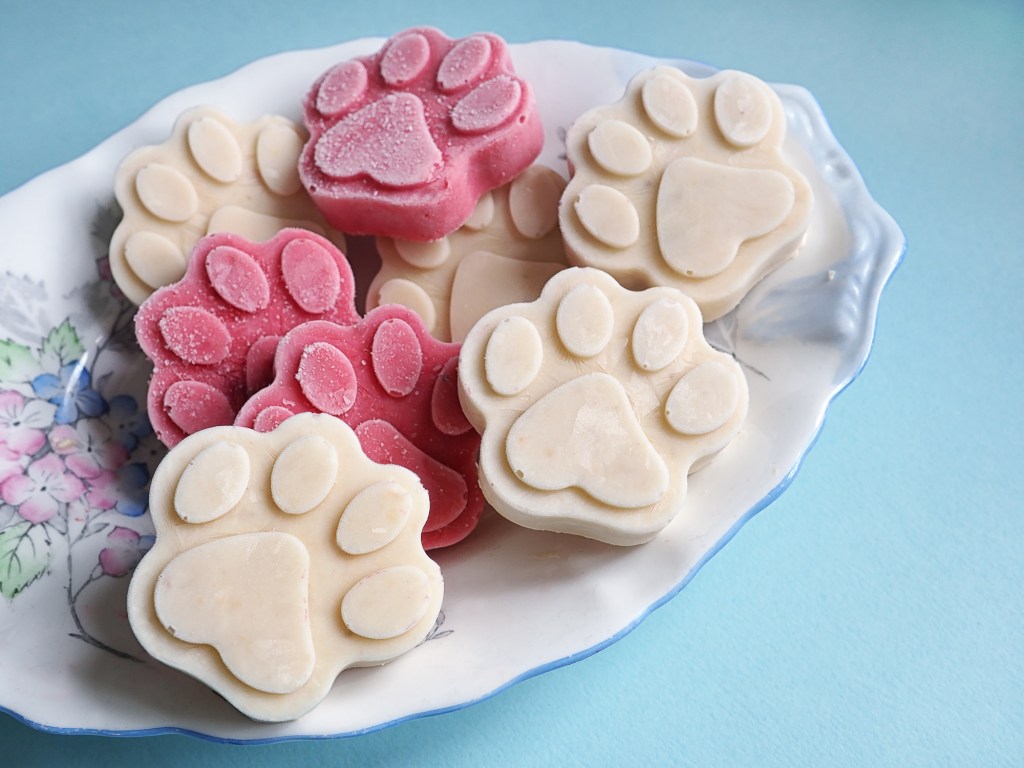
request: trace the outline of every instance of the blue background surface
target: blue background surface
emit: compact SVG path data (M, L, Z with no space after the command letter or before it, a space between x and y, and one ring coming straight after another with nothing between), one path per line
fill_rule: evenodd
M877 198L909 236L909 253L883 296L874 351L863 374L833 405L820 438L788 492L745 526L681 593L618 643L580 663L529 680L467 709L348 739L238 748L181 736L128 739L43 734L0 714L0 761L5 765L271 765L764 765L1007 766L1024 764L1024 499L1021 392L1024 316L1024 5L1020 2L799 2L549 2L427 4L378 0L364 6L340 2L31 2L0 1L0 194L86 151L170 92L223 75L262 55L432 24L455 36L491 29L513 42L560 37L746 70L770 81L803 84L813 92Z

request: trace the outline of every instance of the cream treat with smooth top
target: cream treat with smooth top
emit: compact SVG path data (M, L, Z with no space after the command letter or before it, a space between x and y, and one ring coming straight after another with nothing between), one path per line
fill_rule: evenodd
M729 312L760 279L794 255L803 242L813 203L812 188L782 153L787 124L781 102L771 87L750 74L726 70L704 79L694 79L672 67L658 66L635 75L620 102L591 110L573 122L566 139L567 155L573 174L560 204L560 224L570 263L601 268L632 289L666 284L683 290L698 303L707 322Z
M437 240L453 232L469 218L479 198L489 190L507 183L535 160L543 146L543 130L530 85L516 74L507 45L497 34L479 33L454 41L435 28L422 27L405 30L388 40L376 54L337 63L317 79L304 99L304 119L310 135L299 164L301 181L328 221L347 233L378 235L421 241Z
M266 115L251 123L239 123L210 107L196 107L180 115L166 143L137 149L122 161L115 175L115 195L124 215L112 238L109 251L112 276L124 295L139 305L155 290L183 277L191 251L200 238L214 232L233 232L255 241L267 240L285 227L305 228L327 237L344 251L345 236L329 227L298 181L298 158L307 137L304 128L281 116Z
M524 527L580 535L617 545L635 545L651 539L678 514L684 514L688 474L706 463L738 434L748 407L747 383L738 364L729 356L712 348L703 337L703 321L696 303L676 288L660 287L634 292L620 287L612 277L596 269L570 268L551 278L537 301L498 308L487 314L467 335L459 360L459 395L468 419L481 434L480 481L485 497L499 513Z
M548 279L566 266L564 247L558 227L558 202L567 182L553 170L543 165L532 165L508 184L484 194L464 225L448 236L428 243L377 237L377 249L383 264L368 289L367 308L390 303L404 304L418 314L436 339L460 341L479 318L496 307L535 299Z
M134 572L128 595L128 617L138 640L152 656L206 683L247 716L268 722L295 719L316 706L346 667L383 664L420 644L438 618L443 594L442 574L420 546L420 533L428 513L427 494L414 475L401 467L378 465L364 455L353 432L334 416L303 413L266 435L238 427L216 427L192 436L175 447L158 467L149 493L157 541Z

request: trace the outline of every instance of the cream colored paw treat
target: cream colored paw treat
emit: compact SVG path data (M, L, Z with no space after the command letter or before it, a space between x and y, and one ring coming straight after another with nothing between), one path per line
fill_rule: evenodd
M672 67L658 66L634 76L620 102L586 112L569 130L566 141L572 177L560 204L560 224L571 264L601 268L630 288L667 285L681 289L697 301L707 322L729 312L758 281L793 255L804 239L813 202L809 184L782 154L786 118L779 97L763 81L742 72L725 71L704 79L694 79Z
M414 474L400 467L379 465L365 457L353 432L334 416L303 413L266 434L238 427L216 427L194 434L176 446L159 466L151 485L150 508L156 530L156 543L134 572L128 596L129 619L136 636L150 654L206 683L247 716L268 722L295 719L319 704L344 668L381 664L417 646L426 636L439 614L443 591L441 572L420 547L420 533L428 514L427 495Z
M327 237L344 252L344 236L329 228L299 182L297 163L307 135L301 127L283 117L267 115L252 123L240 124L211 108L196 107L180 115L167 142L138 149L122 160L115 177L115 194L124 214L110 244L110 265L115 282L129 299L139 305L156 289L175 282L184 275L190 251L200 238L213 232L232 232L253 241L266 241L282 229L292 227L310 230Z
M377 248L383 263L368 291L368 308L390 303L401 303L417 313L434 336L443 341L460 341L479 318L495 307L536 299L547 280L566 265L564 248L558 226L558 204L566 181L549 167L533 165L505 186L484 194L467 223L450 235L430 243L378 237Z
M573 268L553 276L536 302L503 307L489 313L469 332L461 350L459 370L459 396L469 420L482 435L479 478L486 498L502 516L529 528L576 534L618 545L640 544L653 537L679 513L685 498L688 474L726 446L739 430L748 408L747 384L739 366L732 358L711 348L702 335L702 318L696 304L677 289L662 286L634 293L619 286L610 276L597 270Z

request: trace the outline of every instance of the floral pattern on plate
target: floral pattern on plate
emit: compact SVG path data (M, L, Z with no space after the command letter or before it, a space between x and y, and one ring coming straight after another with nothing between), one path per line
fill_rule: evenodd
M133 309L115 287L101 279L105 263L99 260L97 278L82 288L94 300L93 310L105 333L90 349L70 316L47 328L32 300L45 304L49 296L45 283L25 291L32 284L10 271L0 275L0 296L22 295L23 305L9 304L0 337L0 596L12 602L44 578L66 578L67 607L75 628L71 636L119 656L133 656L98 639L84 623L77 606L86 588L102 578L122 578L130 573L153 542L146 510L151 463L159 454L146 413L134 396L117 390L106 353L131 339ZM104 545L83 568L78 555L88 540L103 536Z

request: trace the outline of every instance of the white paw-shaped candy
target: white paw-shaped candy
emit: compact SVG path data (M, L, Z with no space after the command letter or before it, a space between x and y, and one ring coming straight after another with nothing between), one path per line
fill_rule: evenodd
M115 176L115 194L124 214L110 244L110 266L115 282L129 299L139 305L157 288L176 282L184 275L191 249L201 237L214 232L232 232L253 241L267 240L283 228L298 227L325 235L344 252L345 241L341 234L329 228L299 182L297 164L306 136L304 129L283 117L267 115L252 123L239 124L209 107L196 107L180 115L166 143L137 149L122 161Z
M574 268L552 277L537 301L500 308L489 313L470 331L462 347L459 369L460 400L473 426L482 433L480 480L486 498L502 515L526 527L581 535L614 544L631 545L650 540L679 513L685 498L688 473L726 446L738 431L747 411L748 390L742 371L732 358L711 348L703 337L701 315L695 303L675 288L659 287L633 293L599 270Z
M128 598L129 620L138 639L154 657L205 682L245 714L257 720L282 721L302 716L327 694L339 673L347 667L381 664L413 648L425 638L439 613L444 588L439 569L424 553L419 539L428 511L428 497L415 475L402 467L379 465L365 457L353 432L337 418L320 414L301 414L266 434L238 427L218 427L200 431L179 443L159 466L151 485L150 508L158 538L133 575Z
M761 80L742 72L724 71L705 79L693 79L675 68L659 66L634 76L620 102L584 113L571 127L566 138L568 160L574 172L560 205L560 223L570 263L601 268L629 287L668 285L679 288L696 300L707 322L730 311L759 280L794 254L804 238L813 202L809 184L782 154L786 118L779 97Z
M479 318L496 307L535 299L548 279L566 266L564 249L558 226L558 205L566 180L545 166L533 165L508 184L484 194L467 223L449 236L428 243L377 237L377 249L383 262L368 291L368 309L387 303L400 303L416 312L434 336L443 341L460 341Z

